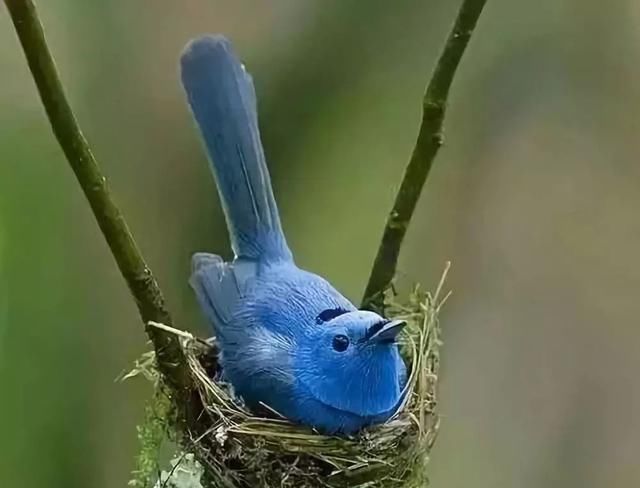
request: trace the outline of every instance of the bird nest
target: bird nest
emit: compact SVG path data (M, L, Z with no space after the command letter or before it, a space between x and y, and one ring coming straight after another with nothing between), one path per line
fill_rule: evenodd
M299 488L334 487L423 487L427 484L426 463L438 431L439 419L436 409L440 341L439 337L438 314L446 298L439 298L444 277L434 294L415 288L405 304L389 299L386 311L389 317L408 321L400 340L401 350L410 371L403 403L387 422L366 429L354 436L344 437L324 435L306 427L294 424L267 409L259 414L249 411L234 394L230 385L214 380L218 376L215 347L184 332L154 324L180 336L192 378L204 409L198 420L198 432L188 432L180 436L182 447L193 454L204 470L203 486L232 488L283 487Z

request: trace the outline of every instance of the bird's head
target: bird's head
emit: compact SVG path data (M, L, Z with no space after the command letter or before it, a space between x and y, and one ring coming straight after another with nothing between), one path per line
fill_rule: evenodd
M314 398L331 407L361 416L374 416L383 414L394 408L399 401L405 372L405 366L399 354L396 337L406 324L402 321L385 319L376 313L365 311L349 311L338 309L330 309L319 313L316 327L312 328L303 344L299 344L296 362L297 376Z

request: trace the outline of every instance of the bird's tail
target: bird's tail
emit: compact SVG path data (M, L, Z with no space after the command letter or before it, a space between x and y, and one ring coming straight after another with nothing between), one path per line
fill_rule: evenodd
M255 91L251 77L246 71L233 52L229 41L221 36L206 36L190 42L181 57L181 79L194 117L198 125L206 146L225 214L233 250L236 257L260 260L290 260L291 255L283 233L259 134Z

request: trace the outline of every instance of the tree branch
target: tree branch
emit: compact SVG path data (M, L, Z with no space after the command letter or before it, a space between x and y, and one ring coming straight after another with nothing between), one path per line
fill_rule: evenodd
M151 321L171 324L171 318L165 307L162 293L134 240L123 216L113 200L104 177L77 122L65 95L52 57L45 40L44 33L32 0L4 0L9 12L55 136L78 180L121 272L134 298L148 335L154 346L159 368L168 384L179 394L189 392L190 382L183 353L176 336L147 325Z
M402 182L387 220L383 235L365 291L362 303L363 308L383 309L384 290L390 285L395 273L401 246L418 200L431 168L436 155L443 142L443 124L449 91L455 74L486 1L487 0L464 0L426 90L423 100L423 111L422 120L416 144L409 162L405 170Z

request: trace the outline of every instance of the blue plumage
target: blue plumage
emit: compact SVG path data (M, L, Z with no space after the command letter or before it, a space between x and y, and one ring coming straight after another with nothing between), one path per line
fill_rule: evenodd
M330 433L352 433L367 425L386 420L398 406L406 373L395 340L404 323L387 321L373 312L360 311L321 277L298 268L295 264L283 233L259 135L255 92L251 78L234 55L229 42L221 36L207 36L191 42L181 57L181 78L193 114L207 148L226 218L235 259L226 263L219 256L203 253L194 254L191 283L202 309L213 328L222 353L221 362L225 377L251 408L263 403L290 419Z

